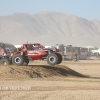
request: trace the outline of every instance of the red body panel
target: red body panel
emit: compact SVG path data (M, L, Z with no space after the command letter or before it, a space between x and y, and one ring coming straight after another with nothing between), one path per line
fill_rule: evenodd
M24 55L28 56L31 60L37 60L41 59L44 55L48 54L44 49L43 51L43 46L41 44L35 43L26 43L28 44L24 44L20 47L22 48L18 48L20 49L20 52L24 52ZM28 47L28 46L33 46L33 49L32 47L30 51Z

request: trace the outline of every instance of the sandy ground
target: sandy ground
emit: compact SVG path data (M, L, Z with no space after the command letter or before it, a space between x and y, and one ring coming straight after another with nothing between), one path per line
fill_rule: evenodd
M14 65L8 66L0 66L0 100L100 100L100 60L81 60L76 62L70 61L64 61L59 65L54 66L50 66L45 62L47 61L38 61L30 62L28 66L12 66Z

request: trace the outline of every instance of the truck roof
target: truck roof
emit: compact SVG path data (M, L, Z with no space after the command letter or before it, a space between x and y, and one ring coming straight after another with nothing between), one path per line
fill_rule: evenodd
M0 47L8 49L10 49L11 52L17 51L17 48L12 44L4 43L0 42Z

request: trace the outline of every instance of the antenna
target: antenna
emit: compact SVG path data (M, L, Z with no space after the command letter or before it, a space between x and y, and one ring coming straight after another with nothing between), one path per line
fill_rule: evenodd
M26 42L28 45L28 38Z

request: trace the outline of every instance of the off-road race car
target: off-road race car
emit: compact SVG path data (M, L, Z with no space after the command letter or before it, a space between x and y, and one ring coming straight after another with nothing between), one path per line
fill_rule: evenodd
M19 66L24 65L28 65L29 61L32 60L32 61L37 60L41 60L46 59L48 64L52 65L59 64L62 62L62 57L58 52L57 54L58 49L54 48L43 48L45 47L38 43L28 43L24 44L19 48L17 48L13 45L12 44L0 43L0 63L4 65L8 65L12 63L13 64Z
M10 44L4 43L0 43L0 64L7 65L8 65L12 63L12 55L13 57L16 53L17 55L17 48Z

